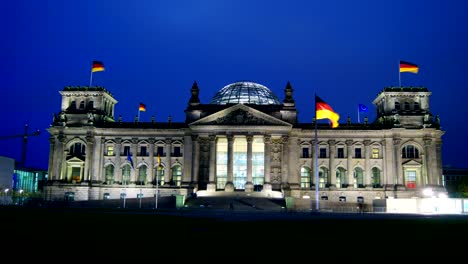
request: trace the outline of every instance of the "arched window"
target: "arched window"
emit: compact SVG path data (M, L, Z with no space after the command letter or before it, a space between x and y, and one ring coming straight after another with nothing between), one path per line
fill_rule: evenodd
M378 168L374 167L373 169L372 167L372 184L374 188L380 188L381 186L381 178L380 174L381 174L380 170Z
M311 178L310 179L311 173L311 172L310 168L306 167L301 167L301 188L310 188L310 184Z
M131 168L130 165L127 164L122 167L122 184L125 185L130 183Z
M364 188L364 183L363 170L360 168L358 167L354 169L354 182L355 180L354 187L357 188Z
M396 111L400 110L400 103L399 102L395 102L395 110L398 110Z
M81 156L85 154L85 145L80 143L81 142L77 142L70 146L69 153L69 155L74 156Z
M402 150L402 158L419 158L419 152L418 148L413 145L406 145Z
M319 188L323 188L327 187L328 183L328 169L324 167L321 167L319 171Z
M76 108L76 101L71 101L70 106L69 105L70 110L75 110Z
M111 164L110 164L105 167L105 182L108 184L113 184L114 180L114 166Z
M172 180L174 185L177 186L181 186L182 170L181 166L179 165L175 165L172 169Z
M339 188L345 188L347 187L346 174L346 170L344 168L340 167L336 170L336 187Z
M147 174L147 166L145 165L143 165L139 167L138 173L138 177L137 184L142 185L144 185L146 180Z
M89 101L88 104L88 109L91 110L94 108L94 102L93 101Z
M409 102L405 102L404 105L404 110L410 110L410 103Z
M413 105L413 109L415 110L419 110L420 108L419 103L418 102L414 102Z
M165 181L164 183L165 167L162 165L160 165L156 167L155 174L156 172L155 177L157 180L156 184L160 185L164 185Z
M85 109L85 103L86 102L82 101L81 100L79 109L83 109L81 110Z

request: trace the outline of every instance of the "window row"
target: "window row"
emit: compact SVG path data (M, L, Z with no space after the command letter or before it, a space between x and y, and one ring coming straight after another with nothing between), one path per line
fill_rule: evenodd
M353 182L349 182L345 169L341 167L336 169L335 178L335 186L338 188L346 188L352 186L355 188L362 188L366 187L365 183L364 174L362 168L357 167L353 171ZM311 168L306 167L301 167L301 176L300 180L301 188L306 188L306 189L311 187L312 177L313 177ZM331 183L331 179L329 177L329 170L322 166L319 170L319 188L323 188L330 187ZM381 188L381 170L375 167L371 171L371 186L375 188Z
M137 168L137 176L135 176L135 179L131 179L131 175L132 167L126 163L121 169L121 176L122 174L121 184L125 185L130 183L134 183L138 185L144 185L149 182L148 177L148 168L145 164ZM168 184L172 186L181 186L182 178L182 167L179 165L174 165L171 169L172 172ZM163 166L158 166L154 170L154 179L151 179L151 183L154 184L162 185L166 184L165 180L166 168ZM105 183L109 184L113 184L116 180L115 176L115 168L111 163L104 168L105 174Z
M164 146L156 146L154 156L156 156L165 157L167 153ZM149 151L148 146L140 146L138 150L138 153L136 153L136 156L148 156L150 155ZM171 153L171 157L182 157L182 155L181 146L173 146L172 149ZM131 146L127 145L123 147L122 152L119 154L122 156L129 156L129 155L133 156L134 154L135 153L131 153ZM107 147L106 145L105 155L108 156L115 156L115 149L113 145L108 145Z
M419 150L416 146L412 145L408 145L402 148L401 157L406 159L411 158L420 158ZM318 158L329 158L329 152L328 148L324 147L319 148ZM345 147L337 147L336 150L335 158L348 158L345 154ZM381 152L380 148L371 148L371 158L374 159L382 158ZM359 159L364 157L362 148L358 147L354 147L354 156L351 158ZM301 158L311 158L310 147L302 147L302 154Z
M345 148L343 147L337 147L336 149L336 153L335 158L346 158L345 152ZM354 154L353 158L363 158L363 152L361 148L359 147L355 147L354 150ZM380 148L372 148L372 151L371 158L376 159L381 158L380 152ZM302 148L302 158L311 158L310 148L306 147ZM319 158L327 158L330 156L328 155L327 154L327 148L321 148L323 147L319 148Z

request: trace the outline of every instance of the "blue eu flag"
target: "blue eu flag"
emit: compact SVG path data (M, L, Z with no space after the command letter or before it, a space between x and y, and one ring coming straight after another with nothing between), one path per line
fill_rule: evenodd
M359 111L362 112L367 112L368 111L368 107L367 106L363 104L359 104Z

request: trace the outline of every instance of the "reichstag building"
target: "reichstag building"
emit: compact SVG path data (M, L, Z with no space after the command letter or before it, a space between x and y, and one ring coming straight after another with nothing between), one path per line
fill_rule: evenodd
M307 123L299 123L292 85L287 82L281 99L268 88L258 83L245 81L226 85L217 92L209 103L202 103L199 98L200 89L195 81L187 93L190 97L185 110L185 122L141 122L137 119L127 123L114 116L117 99L104 87L65 87L60 93L62 97L61 106L48 130L50 134L49 181L45 188L46 200L62 200L72 193L74 200L120 199L123 189L129 198L142 194L146 197L154 197L156 191L162 196L178 194L191 195L202 190L206 193L237 192L269 194L276 193L297 199L313 198L317 183L320 199L333 201L370 202L374 199L422 197L421 191L427 187L443 189L441 150L443 131L441 130L439 117L430 112L430 91L424 87L387 87L379 92L373 103L377 112L375 120L356 123L341 119L338 128L332 128L326 123L315 124L314 119ZM318 182L314 179L318 168ZM315 130L316 125L318 138L316 143ZM318 152L315 160L316 144Z

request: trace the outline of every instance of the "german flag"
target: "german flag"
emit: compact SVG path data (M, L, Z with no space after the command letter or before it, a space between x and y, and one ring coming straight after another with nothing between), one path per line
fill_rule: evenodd
M104 71L104 66L102 62L98 61L93 61L92 64L92 69L91 71L93 72Z
M400 61L400 72L409 72L417 74L419 69L418 65L408 62L404 61Z
M146 111L146 105L142 103L139 103L139 111Z
M332 128L336 128L339 124L338 125L339 116L331 107L331 106L322 100L322 99L317 96L315 96L316 112L316 118L317 120L322 119L329 119L331 124Z

